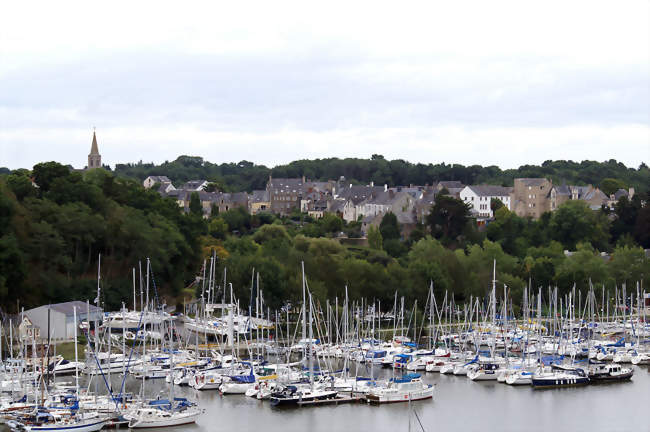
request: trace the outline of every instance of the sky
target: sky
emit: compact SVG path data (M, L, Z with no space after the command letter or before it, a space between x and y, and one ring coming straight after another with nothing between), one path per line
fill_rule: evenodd
M414 162L495 165L511 168L552 159L599 160L617 159L634 168L650 161L650 3L646 1L431 1L419 2L345 1L150 2L26 1L6 2L0 14L0 167L30 168L37 162L54 160L80 168L86 165L94 127L104 164L144 161L160 163L184 155L201 156L214 163L246 161L273 166L294 160L333 157L370 157L373 153Z

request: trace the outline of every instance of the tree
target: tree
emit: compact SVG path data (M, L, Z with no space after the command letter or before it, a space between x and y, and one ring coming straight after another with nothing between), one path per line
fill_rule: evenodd
M612 255L611 261L607 264L611 275L618 284L626 283L628 287L633 286L638 282L650 279L650 260L646 257L643 249L639 247L633 247L623 246L615 249Z
M390 240L396 240L400 238L400 231L398 222L396 216L391 212L387 212L383 217L380 223L379 227L382 237L385 241Z
M334 214L330 213L326 213L319 221L321 226L323 227L324 232L329 233L337 233L342 231L344 223L342 219L338 216Z
M6 182L9 187L16 196L19 201L21 201L28 197L37 195L37 190L34 186L31 181L28 177L24 175L19 175L14 174L7 176Z
M578 200L570 200L563 204L553 213L549 224L549 228L552 238L562 243L568 250L575 250L579 242L588 242L594 247L604 251L608 247L609 233L609 221L603 213L591 210L585 202Z
M607 279L608 274L606 265L600 256L589 243L581 243L577 245L577 251L563 261L556 269L556 274L555 279L562 293L566 293L575 283L578 289L583 289L588 288L590 282L594 284L603 284Z
M379 229L373 225L370 225L367 235L369 247L376 250L382 250L383 240L382 235Z
M65 178L70 174L70 170L66 167L56 162L46 162L37 164L33 168L33 174L34 180L42 192L48 191L55 180L59 178Z
M191 215L197 216L201 216L203 215L203 211L201 201L198 192L192 192L190 196L189 210Z
M209 222L209 234L218 239L225 239L229 229L228 224L222 219L224 218L216 217Z
M496 198L491 198L490 205L490 207L493 213L495 212L504 206L503 202L500 199Z
M434 237L443 241L443 243L450 243L456 241L458 237L462 234L470 219L470 206L458 199L444 195L438 195L426 220Z
M609 196L615 193L619 189L626 189L626 184L621 181L617 179L611 178L604 178L600 183L600 188L602 192Z
M646 202L646 204L643 208L639 210L635 224L634 232L634 236L638 243L644 248L650 248L650 204Z

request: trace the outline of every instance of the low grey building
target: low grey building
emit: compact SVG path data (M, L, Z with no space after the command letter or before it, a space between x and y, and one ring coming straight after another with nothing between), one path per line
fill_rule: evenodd
M49 327L50 329L50 337L52 341L70 341L74 339L74 308L76 307L77 322L89 320L91 322L97 321L101 323L103 316L103 310L93 305L88 305L80 301L71 301L62 303L40 306L36 308L25 311L24 315L31 321L32 325L38 328L41 339L46 341L48 328L48 307L50 311Z

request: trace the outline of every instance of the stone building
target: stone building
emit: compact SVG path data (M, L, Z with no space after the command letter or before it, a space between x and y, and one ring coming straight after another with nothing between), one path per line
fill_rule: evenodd
M519 217L530 217L537 219L545 212L549 210L549 193L552 186L552 182L545 178L515 178L514 185L513 195L511 199L511 208Z

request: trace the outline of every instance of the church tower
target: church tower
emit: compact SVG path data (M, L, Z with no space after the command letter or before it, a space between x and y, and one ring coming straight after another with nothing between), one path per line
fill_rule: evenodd
M101 160L101 156L99 153L98 148L95 131L93 131L93 137L92 141L90 154L88 156L88 162L87 169L100 168L102 167Z

